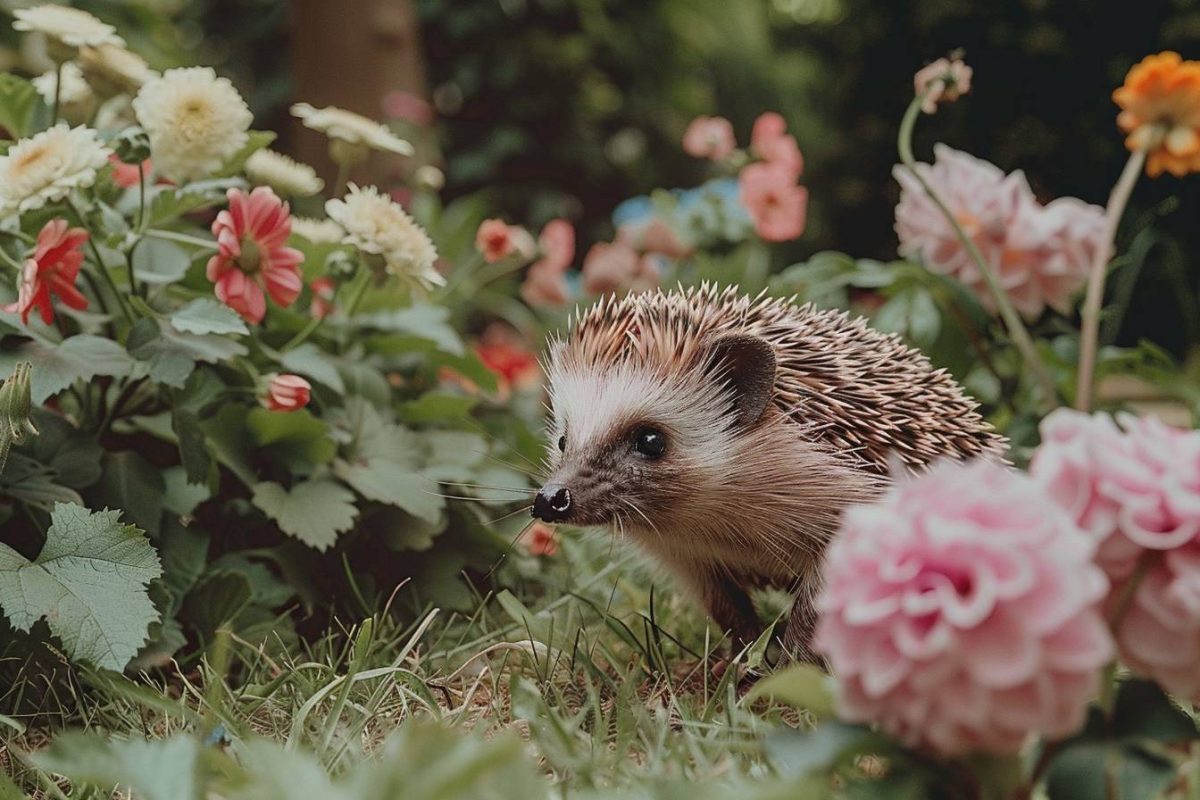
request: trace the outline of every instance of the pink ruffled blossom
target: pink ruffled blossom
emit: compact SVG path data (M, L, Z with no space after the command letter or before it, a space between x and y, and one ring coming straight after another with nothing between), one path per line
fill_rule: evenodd
M1074 732L1083 722L1087 704L1100 686L1100 669L1112 658L1113 646L1100 609L1109 581L1092 562L1093 543L1030 477L993 463L980 461L968 464L945 463L893 487L878 503L849 508L827 554L815 645L828 659L837 681L840 713L847 721L876 722L903 742L952 757L978 751L1013 754L1033 732L1056 738Z
M804 164L802 154L795 138L786 132L787 128L785 119L778 112L765 112L757 118L752 128L751 151L760 158L791 173L793 182L802 174Z
M729 156L734 151L736 144L732 125L729 120L718 116L699 116L690 123L684 134L682 144L684 152L694 157L719 161Z
M791 240L799 237L805 229L808 197L807 188L795 185L795 175L787 168L771 162L759 162L744 167L738 176L739 194L742 203L750 215L759 236L768 241L778 242Z
M615 241L626 244L640 252L661 255L674 261L683 258L693 253L693 248L684 243L672 226L657 217L651 217L644 220L624 224L618 228Z
M917 171L934 188L996 275L1018 311L1029 320L1038 317L1048 305L1061 313L1070 312L1073 295L1084 285L1095 251L1103 242L1104 213L1102 208L1071 198L1062 198L1043 206L1035 198L1022 172L1006 174L990 163L943 145L936 145L934 165L918 164ZM983 275L951 225L907 168L897 165L892 172L903 189L895 212L900 255L918 260L933 271L954 277L967 286L989 311L995 312L994 300Z
M476 247L487 263L495 263L517 253L526 258L532 257L534 249L534 242L531 234L522 227L509 225L499 219L487 219L482 222L476 234Z
M563 219L556 219L547 223L539 235L537 245L540 257L529 269L520 289L520 293L524 301L534 306L561 306L569 300L570 294L566 279L566 273L574 259L575 247L575 232L571 223Z
M610 243L596 243L589 251L582 266L584 290L592 294L604 294L616 292L631 292L646 291L657 287L661 284L662 270L657 260L652 254L640 254L628 244L618 241Z
M303 284L299 265L305 260L301 251L285 246L291 230L291 219L288 206L269 187L258 187L248 194L235 188L228 191L229 209L220 211L211 227L217 240L218 253L209 260L206 272L208 279L213 282L216 296L250 323L260 323L265 314L267 295L279 306L289 306L299 297Z
M1117 606L1130 580L1140 580L1116 634L1120 657L1130 667L1157 680L1171 692L1200 702L1200 431L1173 428L1152 417L1089 415L1060 408L1041 422L1042 441L1030 465L1030 473L1099 545L1096 560L1115 583L1109 601L1110 613L1121 614ZM1145 560L1144 576L1136 577L1138 563Z

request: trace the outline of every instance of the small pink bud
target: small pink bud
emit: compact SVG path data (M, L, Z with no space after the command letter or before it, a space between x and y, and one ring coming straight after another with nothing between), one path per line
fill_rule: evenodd
M266 392L261 400L263 406L272 411L292 412L303 408L310 402L311 386L309 382L300 376L292 374L274 374L269 377Z

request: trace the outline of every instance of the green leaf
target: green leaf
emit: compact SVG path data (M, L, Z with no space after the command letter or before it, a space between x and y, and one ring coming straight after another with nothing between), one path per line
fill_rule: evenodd
M34 408L32 416L34 424L39 429L39 435L17 450L29 453L34 459L44 464L54 472L56 483L76 489L81 489L93 484L101 475L100 459L104 451L93 437L82 433L63 417L45 408Z
M200 744L194 737L181 734L168 739L149 740L108 741L93 733L67 732L57 736L48 747L31 755L32 762L41 769L65 776L73 783L88 784L107 791L116 785L130 788L140 800L202 800L204 795Z
M192 254L175 242L149 237L143 239L133 253L132 258L135 276L139 281L149 284L170 284L178 282L187 273L192 261Z
M822 670L809 664L794 664L767 677L756 684L747 699L766 697L801 710L806 710L819 720L831 719L835 717L835 711L829 676Z
M310 378L329 387L339 394L345 394L345 386L339 373L337 361L310 341L282 354L280 361L283 367L290 371Z
M13 350L0 353L0 376L7 378L17 363L29 360L33 365L32 378L32 401L39 405L70 386L77 380L89 380L99 375L122 376L130 374L133 363L129 355L115 341L86 333L68 338L58 345L50 345L37 340L27 342Z
M1049 800L1109 800L1108 785L1108 761L1111 747L1105 742L1079 742L1066 747L1053 758L1046 772L1045 787Z
M1113 733L1116 738L1147 739L1171 743L1181 743L1199 738L1196 724L1190 716L1177 707L1157 684L1149 680L1131 679L1120 682L1114 706L1113 719Z
M376 797L382 800L382 795L353 794L341 787L335 786L326 772L313 756L302 751L285 749L275 742L253 738L235 746L243 763L253 765L253 769L247 770L243 784L227 796L232 800L294 800L298 787L303 787L304 796L324 800L372 800ZM416 797L405 792L395 797Z
M299 459L312 464L327 464L335 455L336 445L331 437L328 426L306 409L289 412L278 412L256 407L246 415L246 424L255 445L262 447L270 447L275 455L285 459Z
M223 336L209 334L201 335L179 332L168 326L159 324L152 320L143 318L137 321L131 330L126 344L131 354L141 362L139 373L148 375L154 381L176 388L183 387L195 369L198 360L217 364L248 353L245 346Z
M146 640L148 625L158 617L147 593L147 583L161 575L161 566L154 551L140 529L118 523L120 511L91 512L78 505L56 504L42 551L32 562L7 546L0 543L0 607L16 629L28 632L37 620L44 617L51 631L61 639L69 656L107 669L122 670Z
M394 505L430 523L435 523L440 519L445 502L438 492L438 485L426 476L407 470L402 466L386 459L374 458L363 463L353 464L338 460L333 465L334 473L367 499Z
M468 417L472 409L479 401L479 397L441 392L427 392L416 400L402 404L397 412L400 420L410 424L424 424L444 422L456 422Z
M416 304L407 308L390 311L383 311L360 316L355 319L370 327L392 332L407 333L434 343L443 351L452 355L461 356L467 353L461 338L450 322L450 310L441 306Z
M208 298L199 298L175 312L170 318L171 324L175 329L183 333L200 334L248 334L249 330L241 317L231 308L215 300Z
M253 489L253 503L268 516L275 520L283 532L298 539L317 550L324 551L337 542L339 534L351 528L357 511L352 492L334 481L326 479L315 479L294 485L290 491L273 482L258 483Z
M0 127L5 129L18 138L24 138L32 134L32 120L41 98L30 81L7 72L0 74Z
M185 409L176 408L172 416L172 427L178 440L181 462L189 482L195 484L206 484L212 467L212 460L207 448L207 439L196 414Z
M163 504L164 510L179 517L190 517L199 504L209 499L213 495L208 483L197 484L189 482L183 466L169 467L162 471L164 486Z
M99 481L84 494L94 507L111 507L121 509L129 520L152 535L156 535L160 528L165 488L161 471L152 465L136 452L131 451L107 452L103 461L103 472Z
M804 732L788 729L776 731L768 736L765 744L767 753L783 774L800 777L827 772L862 755L874 754L889 751L893 747L888 740L866 727L832 721L823 723L811 731Z
M426 551L432 547L436 538L446 529L448 520L443 516L434 521L428 521L395 507L386 508L376 507L368 517L360 521L359 528L384 541L389 548L395 551Z
M277 134L271 131L264 131L250 130L248 134L246 144L235 153L214 173L214 177L223 178L239 174L244 170L245 163L252 154L268 146L277 138Z
M205 642L212 641L217 630L237 618L253 602L253 591L249 578L240 572L220 570L206 575L188 592L182 604L181 617L193 626Z
M466 481L472 479L475 469L485 460L488 450L487 441L477 433L454 431L429 431L420 435L429 448L429 455L423 472L431 478L448 481Z
M1177 768L1169 759L1151 753L1142 748L1130 745L1122 748L1116 766L1114 778L1117 789L1117 800L1146 800L1159 797L1173 783L1177 776Z
M19 452L12 452L9 457L4 470L0 474L0 493L35 506L49 510L56 502L81 503L80 495L72 489L59 483L55 470Z

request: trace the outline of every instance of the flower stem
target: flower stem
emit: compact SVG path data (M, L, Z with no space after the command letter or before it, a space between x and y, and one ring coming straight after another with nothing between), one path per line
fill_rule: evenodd
M126 303L124 298L108 270L108 269L95 242L95 237L92 233L84 216L68 197L66 203L67 207L72 211L82 227L88 231L87 243L95 261L97 271L113 293L127 321L133 322L133 315ZM103 300L97 292L98 301L104 306Z
M1115 235L1133 188L1141 172L1146 155L1144 149L1132 153L1110 195L1105 214L1104 238L1094 254L1089 276L1084 304L1081 313L1082 326L1076 391L1075 408L1086 412L1091 410L1098 345L1100 316L1108 265L1113 254Z
M366 293L371 281L371 277L368 270L362 268L357 285L354 288L350 299L345 308L345 312L347 317L353 316Z
M1129 579L1121 586L1109 615L1108 622L1114 643L1118 639L1119 630L1130 610L1137 591L1158 555L1157 551L1143 550ZM1115 696L1117 662L1115 658L1104 670L1098 703L1106 713L1111 712Z
M218 246L215 241L172 231L153 229L148 229L142 234L148 237L171 241L195 246L210 250L217 250Z
M338 162L338 169L333 193L333 197L338 198L344 194L348 180L351 166L348 161L343 160Z
M990 265L959 223L954 214L916 168L917 164L912 148L912 136L924 97L922 93L914 97L903 117L898 136L898 150L902 162L941 212L984 277L1000 315L1014 343L1033 372L1042 392L1041 406L1048 411L1056 402L1057 396L1053 380L1037 352L1032 338Z
M55 87L52 105L51 126L54 126L58 120L60 108L61 88L64 62L59 61L56 68Z
M139 191L139 203L136 226L136 230L140 233L143 229L145 220L146 196L146 178L145 174L144 161L138 161Z

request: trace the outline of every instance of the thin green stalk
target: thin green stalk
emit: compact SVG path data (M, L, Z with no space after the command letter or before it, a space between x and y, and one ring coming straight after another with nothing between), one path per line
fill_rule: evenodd
M912 150L912 137L916 121L921 111L924 94L918 94L910 104L901 123L898 139L898 148L901 161L918 182L943 215L983 275L1011 338L1034 374L1042 392L1041 407L1047 411L1056 403L1057 395L1053 380L1037 352L1032 338L990 265L960 224L954 214L916 168L917 163Z
M191 245L211 250L217 250L218 246L215 240L207 239L202 238L172 231L153 229L149 229L143 232L144 236Z
M133 322L133 315L126 303L124 298L108 270L95 242L95 238L92 234L84 216L69 198L66 205L74 214L78 220L80 225L88 231L87 243L96 263L97 271L113 293L124 315L128 321Z
M136 281L134 263L134 255L138 242L135 242L133 246L125 254L127 274L131 295L136 296L140 294L138 285Z
M347 187L350 173L352 166L347 160L339 160L337 163L337 172L332 197L339 198L343 196Z
M360 277L346 306L345 311L347 317L352 317L365 295L370 284L371 278L369 273L366 269L362 269L360 273Z
M1134 186L1141 172L1146 156L1144 149L1132 153L1111 193L1106 207L1104 237L1093 258L1081 318L1082 324L1075 404L1076 410L1091 411L1097 357L1100 316L1108 265L1113 253L1116 232Z
M136 229L140 234L143 230L145 219L146 195L146 178L145 174L144 161L138 161L139 190L139 204L137 216Z
M55 87L53 96L51 126L54 126L58 121L59 116L62 78L64 62L59 62L56 69Z

